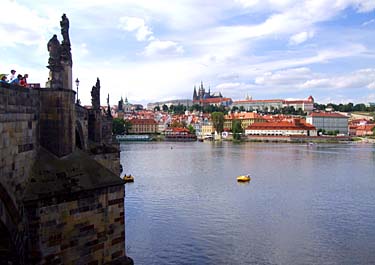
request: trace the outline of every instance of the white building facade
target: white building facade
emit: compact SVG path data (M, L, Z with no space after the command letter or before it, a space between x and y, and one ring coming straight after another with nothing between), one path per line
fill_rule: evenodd
M348 134L348 117L344 115L338 113L318 112L314 112L307 116L306 121L314 126L318 129L322 129L326 131L339 131L340 134Z

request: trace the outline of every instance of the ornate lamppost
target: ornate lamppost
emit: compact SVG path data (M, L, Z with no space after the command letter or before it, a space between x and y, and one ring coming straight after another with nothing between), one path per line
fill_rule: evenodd
M78 94L79 84L80 82L78 78L75 80L75 81L77 89L77 98L76 103L79 104L80 104Z

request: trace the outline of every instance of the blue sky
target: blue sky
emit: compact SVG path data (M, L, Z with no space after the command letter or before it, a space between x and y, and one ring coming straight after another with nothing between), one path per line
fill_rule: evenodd
M48 59L47 42L56 33L61 42L60 27L61 14L66 13L70 21L70 39L72 44L73 66L73 78L80 80L79 95L83 104L90 104L90 91L98 76L101 81L102 91L101 98L103 104L109 92L111 105L117 103L121 96L128 97L130 102L146 104L155 101L192 97L193 87L202 81L212 92L217 91L234 100L244 99L247 94L256 99L287 98L306 98L312 94L318 103L375 102L375 0L367 0L178 0L174 1L162 0L66 0L62 1L40 0L1 0L2 6L12 12L2 12L0 19L0 33L2 37L0 44L0 72L7 73L12 69L29 74L29 82L45 84L48 74L47 63Z

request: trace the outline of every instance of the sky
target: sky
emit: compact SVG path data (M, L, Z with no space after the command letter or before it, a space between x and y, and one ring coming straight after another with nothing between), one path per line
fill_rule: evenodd
M193 97L193 88L203 82L205 88L236 100L242 100L248 95L255 99L305 99L311 94L317 103L360 103L375 102L375 0L151 0L66 0L62 1L48 0L0 0L5 10L0 16L0 73L9 73L13 68L20 74L29 73L28 83L46 83L49 71L46 67L48 60L47 42L55 33L61 42L60 25L62 13L66 14L70 22L70 37L73 61L73 79L80 79L79 98L83 104L91 105L90 92L98 77L101 82L101 103L105 105L107 94L110 93L110 104L117 104L121 97L127 97L130 103L139 103L145 105L150 102Z

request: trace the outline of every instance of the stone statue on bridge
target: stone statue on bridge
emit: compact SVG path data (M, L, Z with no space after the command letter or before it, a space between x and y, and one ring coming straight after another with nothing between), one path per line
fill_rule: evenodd
M62 44L61 43L62 49L61 60L66 64L70 66L72 66L72 62L71 47L69 35L69 21L65 14L62 15L62 19L60 22L61 29L61 33L63 37Z
M98 77L97 80L96 85L92 87L91 93L91 97L92 107L94 110L100 110L100 81Z
M61 46L56 34L48 41L47 48L49 52L48 66L47 67L52 71L60 71L62 70L61 61Z
M109 100L109 94L108 92L107 103L107 117L111 118L112 117L110 105Z
M61 63L61 46L59 40L58 40L56 35L52 35L54 36L48 41L47 48L49 52L48 66L46 67L50 69L49 76L48 80L46 84L46 87L51 88L61 89L63 87L62 76L63 67Z

